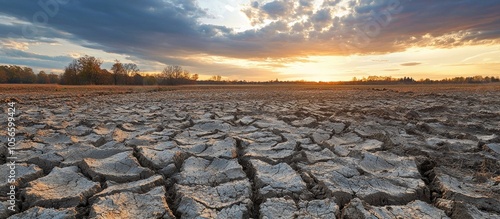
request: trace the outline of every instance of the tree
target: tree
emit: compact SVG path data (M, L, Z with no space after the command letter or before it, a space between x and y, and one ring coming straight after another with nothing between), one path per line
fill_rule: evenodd
M46 84L50 83L50 81L49 77L44 71L40 71L37 75L37 83L42 84Z
M145 75L143 79L143 84L146 85L158 85L158 81L157 76L151 75Z
M166 67L165 67L163 71L162 72L163 76L167 79L180 79L182 75L183 71L181 66L175 66L171 65Z
M135 76L135 75L140 73L140 70L136 64L131 63L127 63L123 65L125 71L128 76L131 77Z
M111 69L112 71L114 83L115 85L122 84L126 84L128 75L127 74L124 66L119 60L115 60L115 64L113 65Z
M3 67L5 66L0 66L0 83L7 83L8 81L8 77L6 68Z
M191 76L191 80L196 81L199 79L199 75L198 74L194 74Z
M130 84L135 84L135 80L134 77L140 73L140 70L136 64L132 63L127 63L123 65L125 72L127 76L127 82L125 83L132 85Z
M29 83L27 84L35 83L37 79L37 78L34 72L33 73L33 69L28 67L23 67L20 73L21 81L21 83Z
M114 80L113 78L113 74L107 70L106 69L102 69L97 76L97 80L95 84L98 85L106 85L113 84Z
M78 74L82 84L97 84L98 82L99 73L101 73L101 68L99 67L103 64L102 60L96 58L92 56L85 55L84 57L80 57L78 60L79 71Z
M50 73L48 76L50 85L51 84L55 84L60 83L59 77L60 76L54 73Z
M100 74L104 73L100 67L102 63L102 60L91 56L86 55L77 59L73 60L65 69L65 71L62 77L62 84L77 84L81 85L96 84L103 84L99 80L103 79Z
M222 76L218 75L215 75L211 77L210 80L218 82L222 81Z
M80 73L80 68L79 64L77 60L74 60L66 67L61 79L61 83L64 84L71 85L75 85L79 84L78 77L79 71Z
M8 66L7 69L8 82L11 83L22 83L21 74L22 69L20 66L10 65L12 66Z
M143 85L144 83L144 77L141 75L137 73L133 76L133 84L136 85Z
M163 77L162 83L165 84L171 85L184 84L188 84L193 83L197 80L197 76L195 81L191 75L189 71L185 70L180 66L175 66L171 65L166 67L165 67L162 72L162 79Z

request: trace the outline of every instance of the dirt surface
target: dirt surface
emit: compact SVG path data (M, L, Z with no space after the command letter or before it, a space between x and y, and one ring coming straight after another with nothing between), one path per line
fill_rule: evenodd
M16 101L16 180L13 184L6 182L10 170L7 145L2 143L0 161L0 191L0 218L135 218L449 218L500 218L500 84L480 85L356 86L202 86L154 87L102 86L89 87L42 85L0 85L0 99L5 113L0 115L1 127L8 127L7 102ZM9 210L8 194L11 184L16 186L16 212ZM7 128L0 130L0 140L7 143Z

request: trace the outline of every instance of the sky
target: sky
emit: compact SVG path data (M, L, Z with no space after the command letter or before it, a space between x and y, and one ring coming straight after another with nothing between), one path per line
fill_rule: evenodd
M458 76L500 76L500 0L298 0L294 1L278 0L160 0L139 1L135 0L0 0L0 64L28 66L38 71L61 73L72 60L85 55L95 56L103 60L103 68L110 69L115 59L125 63L136 63L144 73L160 72L166 65L179 65L205 79L213 75L221 75L224 79L233 80L261 81L274 80L344 81L373 75L384 76L439 79Z

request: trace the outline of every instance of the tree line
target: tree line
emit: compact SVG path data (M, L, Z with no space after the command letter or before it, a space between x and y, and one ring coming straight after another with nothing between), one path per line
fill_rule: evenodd
M11 83L30 84L34 83L45 84L84 85L167 85L194 84L199 80L199 74L194 74L180 66L174 65L170 65L165 67L160 74L143 74L136 64L132 63L123 63L116 59L110 70L101 68L103 61L96 57L85 55L85 56L75 59L64 68L64 72L60 75L53 73L48 74L43 71L35 74L32 68L13 65L7 66L0 66L0 83ZM216 75L206 82L221 82L223 77Z
M166 66L160 74L143 74L136 64L132 63L122 63L117 59L110 70L101 68L103 61L96 57L85 55L85 56L75 59L65 67L63 74L47 73L43 71L35 74L32 68L13 65L5 66L0 66L0 83L7 83L30 84L36 83L43 84L84 85L168 85L191 84L315 84L336 85L381 84L409 84L420 83L424 84L443 83L483 83L500 82L500 77L486 76L460 77L448 78L440 80L423 79L415 80L411 77L395 78L391 76L370 76L359 79L355 77L351 81L337 82L308 82L303 80L297 81L279 81L278 79L265 82L254 82L242 80L225 80L219 75L212 76L209 80L199 81L199 74L194 74L180 66L174 65Z
M189 84L194 84L198 79L198 74L193 74L179 66L171 65L164 68L161 74L152 75L150 74L141 74L141 72L137 65L132 63L122 63L118 60L115 61L110 71L101 68L102 60L91 56L84 56L72 61L65 69L61 77L61 84L72 85L166 85Z
M463 84L467 83L471 84L476 83L491 83L500 82L500 77L489 76L483 77L484 76L461 77L447 78L439 80L423 79L416 80L411 77L395 78L388 76L368 76L358 80L355 76L350 82L344 82L350 84L418 84Z
M59 83L59 75L52 73L48 74L42 70L37 74L35 74L32 68L26 67L22 67L14 65L6 66L2 65L0 68L0 83L24 84L32 84L36 83L43 84L54 84Z

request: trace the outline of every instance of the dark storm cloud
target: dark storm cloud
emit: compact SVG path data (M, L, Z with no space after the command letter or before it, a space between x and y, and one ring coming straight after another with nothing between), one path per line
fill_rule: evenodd
M416 46L451 47L474 44L498 43L500 20L500 3L496 0L475 1L471 0L412 1L406 0L325 0L319 10L313 11L312 1L299 0L295 2L282 0L249 2L247 7L243 11L255 25L262 25L255 29L237 33L226 27L199 23L199 19L211 16L196 4L196 0L153 0L149 1L115 0L66 0L68 4L60 4L53 16L49 14L46 22L40 17L33 16L44 9L33 1L22 1L0 0L0 13L31 23L39 31L37 36L48 38L64 38L88 47L168 64L200 64L184 57L200 55L213 55L237 58L260 59L294 57L312 55L338 55L386 53L400 51ZM5 38L7 33L12 32L21 35L17 27L0 24L1 37ZM41 3L63 1L61 0L40 0ZM342 17L335 14L341 11L345 12ZM270 22L264 23L267 18Z
M61 67L61 63L68 63L74 58L67 56L49 56L26 52L14 49L2 48L0 55L1 57L0 64L9 64L25 66L41 68L60 69Z
M78 38L74 40L87 41L91 43L89 47L101 49L105 51L149 57L148 51L154 52L160 50L164 52L181 54L204 50L205 45L200 39L209 38L220 32L225 33L229 29L222 27L198 25L197 20L200 16L206 16L205 12L198 8L194 1L179 0L166 2L162 1L124 1L112 0L108 1L92 0L81 1L73 0L63 5L59 4L59 8L53 17L49 16L46 24L37 26L37 30L44 30L45 26L51 27L53 32L62 31L66 32ZM0 1L0 5L4 13L33 23L36 14L44 9L31 1ZM39 36L45 36L46 32L39 32ZM53 0L48 2L57 2Z

